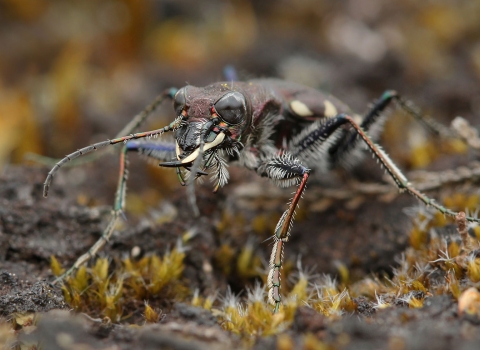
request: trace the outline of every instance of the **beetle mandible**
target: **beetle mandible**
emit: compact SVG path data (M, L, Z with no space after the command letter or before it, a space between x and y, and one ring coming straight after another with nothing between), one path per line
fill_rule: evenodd
M446 215L454 217L457 213L439 204L414 188L400 170L376 142L380 135L385 116L382 112L394 101L402 108L437 134L450 133L447 128L421 115L394 91L386 91L373 105L364 117L355 114L342 102L315 89L297 84L275 79L260 79L244 82L219 82L203 87L186 86L180 89L168 89L123 129L119 137L88 146L70 154L58 162L49 172L44 185L45 198L57 170L71 160L109 145L122 144L120 176L111 220L99 239L59 280L71 273L97 253L109 239L125 204L127 172L126 162L127 152L136 152L161 162L159 166L175 168L180 182L185 185L185 172L196 178L210 173L216 190L228 183L229 175L226 165L232 161L272 180L280 187L296 186L296 190L287 208L276 225L268 275L269 301L277 312L281 303L280 282L284 245L288 241L296 209L311 172L324 174L335 167L350 167L362 160L363 148L367 148L385 169L400 190L406 192ZM132 133L165 98L173 99L176 116L173 122L163 128L145 132ZM155 137L167 132L173 132L175 144L148 140L135 140ZM480 222L476 217L467 217L467 221Z

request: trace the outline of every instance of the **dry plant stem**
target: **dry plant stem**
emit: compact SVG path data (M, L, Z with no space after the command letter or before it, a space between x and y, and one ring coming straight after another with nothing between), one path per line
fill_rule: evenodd
M468 228L466 220L466 215L464 212L460 212L456 215L455 219L457 226L457 230L462 240L462 242L464 249L468 252L472 250L472 243L469 236L468 232Z
M469 181L474 181L480 179L480 162L476 161L472 161L466 166L459 167L454 170L450 169L441 171L416 171L409 173L409 178L417 178L417 181L412 181L412 184L420 191L429 191L441 189L448 185L460 184ZM389 185L377 184L353 183L351 187L353 192L351 196L352 197L359 194L374 195L381 195L396 191Z
M455 170L431 171L418 170L409 173L409 178L414 178L419 179L411 181L412 185L420 191L430 191L442 189L449 185L461 184L469 181L474 182L480 180L480 162L476 161L472 161L467 166L459 167ZM348 200L356 197L360 195L374 196L383 195L399 195L398 190L390 184L368 183L352 180L347 182L345 188L330 188L324 187L313 188L305 194L306 201L314 201L320 198L329 198L335 200ZM273 194L268 187L258 187L255 191L239 193L240 197L248 199L256 199L260 196L268 198L283 198L282 193L276 191ZM290 198L286 194L285 199Z
M425 191L428 190L433 190L441 188L449 184L457 184L464 183L468 181L477 181L480 177L480 162L476 161L472 161L466 166L459 167L454 170L446 170L437 172L419 171L412 172L410 176L422 178L421 182L417 181L418 187Z
M467 143L471 148L479 150L480 148L480 138L478 132L475 128L470 125L468 121L461 117L457 117L451 122L451 127L461 139Z

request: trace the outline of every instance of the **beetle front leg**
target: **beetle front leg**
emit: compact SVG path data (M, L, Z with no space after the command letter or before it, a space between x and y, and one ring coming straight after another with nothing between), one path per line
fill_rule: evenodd
M275 232L273 237L274 243L269 263L269 272L267 280L267 284L269 289L268 296L269 301L274 307L274 312L278 311L280 306L281 300L280 290L281 286L281 270L283 263L283 255L284 243L289 241L290 232L298 203L305 189L310 170L301 164L299 161L288 154L285 154L275 157L258 168L261 175L271 178L279 185L283 187L289 186L295 183L297 184L297 189L286 210L281 217L275 228Z
M112 210L112 216L107 226L100 237L93 246L91 246L87 252L80 256L70 268L64 273L53 281L53 285L62 281L69 276L81 266L87 262L95 256L109 240L113 232L119 217L123 211L126 191L126 182L128 178L128 164L127 153L128 149L126 144L122 149L120 159L120 171L119 180L116 193L114 206Z
M71 267L63 274L55 279L53 285L63 280L70 275L80 267L94 257L105 245L110 239L113 233L119 217L124 213L128 173L128 161L127 152L135 152L145 156L149 159L156 160L170 160L175 154L175 145L170 143L130 141L123 146L120 155L120 165L119 178L111 218L107 226L93 246L85 253L79 257Z

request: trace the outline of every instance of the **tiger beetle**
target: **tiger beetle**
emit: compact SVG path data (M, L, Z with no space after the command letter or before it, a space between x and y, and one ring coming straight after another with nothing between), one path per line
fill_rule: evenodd
M394 181L400 191L404 191L451 218L459 214L439 204L413 187L406 177L377 143L385 118L384 110L394 102L436 134L447 135L450 129L422 115L394 91L387 91L372 105L367 114L362 117L354 113L342 102L315 89L286 81L271 79L261 79L244 82L219 82L203 87L186 86L180 89L168 89L123 129L121 136L82 148L60 160L49 172L44 185L44 194L46 198L55 173L68 162L78 157L110 145L123 144L120 156L120 173L111 220L99 239L65 274L56 280L61 280L90 259L104 246L111 236L117 221L125 206L127 171L127 153L136 152L154 160L160 161L159 166L175 168L181 185L193 183L196 178L210 174L216 191L228 183L229 175L227 164L232 162L257 172L260 176L269 178L282 187L296 186L296 190L286 210L277 223L273 237L274 244L269 263L268 284L268 299L277 313L281 303L280 284L284 245L289 239L296 208L312 173L323 175L335 167L349 168L361 161L364 148L368 149ZM165 99L172 99L176 117L171 123L161 129L132 133ZM169 143L151 139L168 132L173 132L175 143ZM479 222L478 218L468 216L467 221ZM188 197L193 204L195 200L192 190Z

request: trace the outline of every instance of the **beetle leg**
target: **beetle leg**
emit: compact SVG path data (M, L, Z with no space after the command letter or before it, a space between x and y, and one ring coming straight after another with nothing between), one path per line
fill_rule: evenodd
M434 135L445 137L455 137L449 128L418 112L417 108L410 102L404 99L395 91L391 90L387 90L382 95L373 105L364 117L359 125L369 135L370 139L376 142L380 136L383 126L388 114L383 113L394 101L404 111L415 119ZM362 157L361 139L355 130L350 130L350 132L346 132L329 150L332 164L336 164L348 168L356 164Z
M438 122L434 119L420 113L417 107L410 101L406 100L400 96L396 94L395 100L398 104L402 110L409 114L414 118L428 130L433 134L437 136L448 137L457 137L455 133L449 128L442 124Z
M167 98L171 100L173 99L178 89L174 88L165 89L161 94L156 97L156 99L141 112L134 117L115 137L120 137L123 135L127 135L133 133L156 109L163 101Z
M335 117L327 120L314 123L305 133L301 133L299 137L295 138L290 146L294 157L301 159L310 157L310 163L313 164L317 161L321 161L323 156L322 152L328 151L332 143L328 144L330 137L335 136L341 125L350 125L381 165L391 177L400 191L404 191L417 198L426 205L430 205L440 212L454 218L458 213L451 210L437 203L413 187L406 177L394 163L382 148L372 141L370 137L352 117L346 114L340 114ZM466 221L475 222L480 222L479 218L469 216Z
M136 130L158 107L165 99L173 99L174 96L177 90L176 88L169 88L155 98L155 100L133 118L115 137L116 138L130 134ZM53 167L61 160L32 153L27 153L25 158L43 165L49 166ZM80 165L91 162L107 154L109 152L96 152L96 153L89 155L77 160L72 161L64 165L70 167L71 167Z
M195 190L195 181L197 178L197 173L200 167L200 163L203 161L204 149L204 142L202 137L201 141L202 140L198 149L199 150L198 157L194 159L193 164L191 170L191 176L188 180L187 185L187 195L188 201L193 212L195 217L200 217L200 212L198 208L196 199Z
M269 162L266 169L270 166L271 172L265 171L260 174L279 180L286 180L294 178L296 174L303 177L288 209L282 216L276 228L274 237L275 241L270 263L270 272L268 277L269 293L269 301L275 305L276 312L281 301L280 293L280 270L283 259L283 243L288 241L289 231L295 208L304 189L308 175L308 168L303 170L297 158L302 159L308 159L311 165L322 160L325 154L345 130L342 126L350 125L353 131L364 143L392 178L400 191L405 191L418 199L428 206L430 205L443 214L454 218L459 214L439 204L413 187L406 177L383 150L380 146L373 142L371 138L351 116L344 114L340 114L335 117L329 119L316 122L294 139L289 146L292 151L289 161L283 163L276 158ZM479 218L470 216L465 219L471 222L480 222ZM299 171L292 171L295 165Z
M77 269L96 255L109 240L114 230L119 217L122 215L125 207L126 189L126 184L128 177L128 163L127 152L132 151L143 155L152 160L160 160L171 159L175 153L175 145L171 143L140 142L136 141L130 141L123 146L120 155L120 168L119 177L115 199L112 211L112 216L107 226L100 237L92 247L84 254L77 259L70 269L56 279L53 283L57 283L73 273Z
M127 167L128 163L127 154L128 149L126 145L122 149L120 157L120 173L114 205L112 212L112 216L109 223L98 240L96 242L85 254L81 255L69 269L62 275L53 281L53 285L63 280L96 255L99 250L108 242L113 232L119 217L123 212L126 190L126 182L128 178L128 171Z
M176 169L176 173L178 178L181 185L181 186L185 186L186 185L184 177L181 171L181 168L179 167L174 168Z
M430 198L412 186L406 177L387 155L382 148L373 142L368 135L364 132L360 126L356 124L350 116L346 115L339 115L338 118L345 118L348 122L356 131L363 140L374 156L385 169L392 178L400 191L405 191L418 199L428 206L431 206L443 214L455 218L459 212L455 212L439 204L433 199ZM465 219L470 222L480 222L479 218L469 216Z
M310 170L301 164L299 161L288 154L285 154L275 157L260 166L257 171L263 176L269 177L282 186L289 186L293 183L297 183L297 189L293 197L289 203L287 210L284 212L276 226L273 238L274 242L269 265L269 272L267 282L269 290L268 297L270 303L274 305L274 312L278 312L281 301L280 289L281 287L281 270L283 263L283 255L284 243L288 241L290 236L290 232L298 203L305 189Z
M187 193L188 201L191 207L195 217L200 217L200 212L196 203L195 188L195 180L200 176L198 175L201 164L204 160L204 152L218 145L223 141L225 137L225 133L221 132L215 136L215 139L205 145L205 138L203 135L210 129L213 124L211 121L205 123L202 127L200 140L200 144L196 151L195 151L186 158L181 161L187 163L189 163L186 160L192 157L193 164L192 165L191 172L192 176L189 179L187 185ZM198 153L195 157L194 155L198 150Z
M329 148L328 153L331 164L339 165L345 168L350 168L358 163L363 157L363 147L359 147L363 144L356 130L352 129L346 132ZM385 92L373 105L368 112L362 119L357 121L363 130L369 134L370 138L376 141L380 135L387 115L382 113L398 96L395 91L390 90Z

